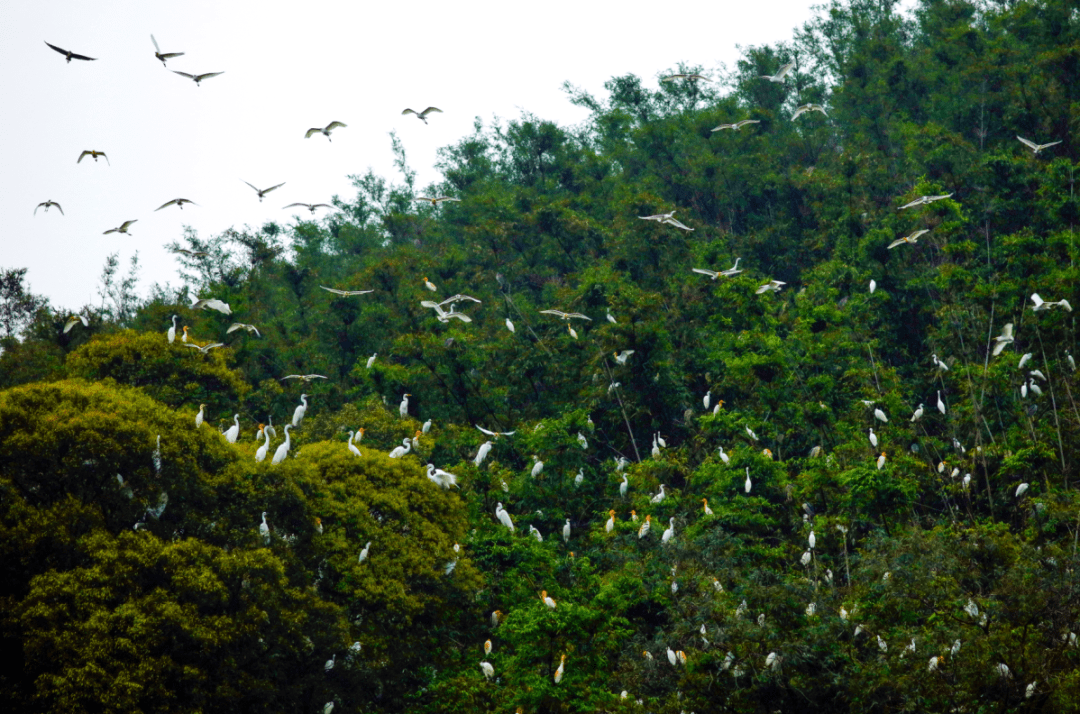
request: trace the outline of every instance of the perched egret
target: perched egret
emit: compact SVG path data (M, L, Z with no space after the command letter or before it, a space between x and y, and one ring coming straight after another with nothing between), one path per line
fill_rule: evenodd
M197 428L201 427L204 422L205 415L204 414L205 404L200 404L199 410L195 418L195 424Z
M538 477L542 472L544 467L544 462L539 460L538 456L533 455L534 460L534 464L531 470L531 476L534 478Z
M1033 353L1025 353L1021 358L1017 366L1017 370L1023 370L1025 366L1033 357Z
M620 496L626 496L628 489L628 478L624 473L623 480L620 484L619 488Z
M486 458L493 446L493 442L487 441L480 446L477 454L474 459L474 463L478 468Z
M869 290L870 294L873 294L876 290L877 284L875 280L871 278L869 285Z
M675 521L674 517L669 519L669 527L663 532L661 540L665 544L670 542L674 538L675 530Z
M399 406L399 414L401 418L407 417L408 413L408 400L411 394L404 394L401 402Z
M498 520L507 528L512 532L514 532L515 528L510 516L505 510L501 502L497 504L495 514Z
M494 675L494 668L488 661L483 661L480 663L480 667L485 678L490 680Z
M712 516L714 513L708 504L707 499L702 499L704 515L708 516Z
M729 455L725 453L723 448L721 445L718 450L719 452L719 457L725 464L729 464L730 460Z
M547 591L542 589L541 596L541 601L550 609L554 609L557 607L556 603L553 598L547 595Z
M259 434L263 439L263 443L257 450L255 456L256 462L259 463L265 460L269 448L270 438L269 434L261 424L260 427Z
M756 434L749 426L744 427L746 432L750 438L752 440L756 442L758 438Z
M661 484L658 493L650 499L652 504L658 504L662 502L666 496L664 484Z
M886 455L883 451L876 461L877 469L880 470L883 468L886 462Z
M432 426L432 421L433 420L429 419L423 423L421 430L423 434L428 434Z
M489 639L484 642L484 651L485 655L489 655L492 650L492 641Z
M272 465L278 464L285 459L289 451L291 444L291 440L289 430L292 426L287 424L284 430L285 438L285 442L278 447L272 460Z
M371 541L368 541L365 546L361 551L358 557L358 564L365 562L369 558L370 547L372 543Z
M639 529L638 534L639 539L640 539L647 535L651 527L651 516L647 515L645 521Z
M560 683L564 673L566 654L562 655L560 660L560 664L554 676L554 681L556 684Z
M816 540L815 535L813 530L811 530L808 539L809 548L812 550L815 549L816 544Z
M939 359L935 352L932 356L932 362L938 370L944 372L948 372L949 368L947 364L943 361Z
M940 389L937 392L937 408L942 415L946 415L946 407L943 401L940 396Z
M617 324L617 320L611 313L609 309L606 314L606 318L608 322L613 324Z
M1015 494L1015 498L1019 499L1028 491L1029 487L1029 483L1021 483L1017 488Z
M371 369L375 362L377 358L377 353L373 353L368 359L366 363L366 369Z
M434 483L446 489L457 485L457 476L453 474L437 468L432 464L427 464L427 477Z
M272 416L268 416L268 422L264 429L265 431L272 439L277 437L276 430L272 423Z
M669 646L667 649L667 657L669 662L672 666L676 666L678 662L677 654Z
M579 432L578 432L576 437L578 442L582 449L588 449L588 442L585 436Z
M357 434L351 431L349 432L348 448L350 452L357 456L363 456L354 443L354 439ZM362 430L360 433L362 436Z
M887 423L888 419L884 412L879 408L875 408L874 412L874 416L879 422Z
M574 484L576 487L582 485L584 478L583 468L579 468L579 472L576 475L574 479Z
M388 455L389 458L397 459L402 457L410 452L413 443L412 439L406 438L402 440L402 446L395 447Z
M324 672L328 673L334 668L336 660L336 654L334 654L331 659L327 660L324 666Z
M508 330L512 333L516 332L514 324L508 316L505 321L505 324Z
M171 344L175 342L176 334L176 321L179 317L176 315L172 315L172 325L167 332L167 338L169 343Z
M529 526L529 534L534 536L538 542L543 542L543 537L539 530L534 527L531 523Z
M562 534L564 542L568 542L571 534L571 528L570 519L566 519L566 523L564 525L562 529Z
M234 425L225 432L225 438L230 443L236 443L238 438L240 429L238 421L239 417L239 413L234 416Z
M869 440L873 447L878 447L878 439L871 427L869 430Z
M800 558L800 562L803 567L807 567L811 563L812 559L812 555L809 550L804 552Z
M615 523L615 510L609 510L609 518L605 525L605 532L610 533L614 529Z
M259 533L265 545L269 545L270 539L270 530L266 520L267 512L262 512L262 521L259 527Z
M703 405L706 410L708 410L711 402L711 390L709 390L703 398Z
M292 428L298 428L303 420L307 410L307 394L302 394L300 398L301 402L301 405L297 406L294 412L292 420Z
M924 406L921 402L918 407L914 412L910 420L913 423L918 421L923 416L924 412Z
M749 472L749 468L747 466L746 469L745 491L748 495L750 493L752 488L752 484Z

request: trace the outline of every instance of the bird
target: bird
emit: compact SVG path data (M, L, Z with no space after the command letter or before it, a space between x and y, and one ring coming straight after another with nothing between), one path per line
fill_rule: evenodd
M1021 137L1017 135L1016 138L1027 147L1033 150L1034 155L1038 155L1043 150L1063 142L1057 141L1045 144L1037 144L1027 139Z
M1033 357L1033 353L1025 353L1021 358L1017 366L1017 370L1023 370L1025 366Z
M265 458L267 454L270 441L270 435L266 430L264 425L260 424L259 427L259 434L263 439L262 445L257 449L255 457L257 463L261 463Z
M496 518L507 528L512 532L514 532L515 528L510 516L505 510L501 502L497 504L495 512Z
M678 658L675 652L669 647L667 647L667 658L669 662L672 666L676 666L678 662Z
M669 75L660 79L661 82L672 82L679 79L696 80L711 82L708 78L702 75L694 73L689 74L679 73Z
M205 355L211 350L216 348L225 347L224 343L216 342L218 343L209 343L203 346L198 345L194 343L184 343L185 348L186 347L197 349L200 353Z
M534 460L534 464L531 470L531 477L534 478L538 477L542 472L544 468L544 462L538 459L537 455L533 455Z
M539 313L556 315L562 319L568 321L572 319L583 319L589 321L592 319L581 313L569 313L554 309L549 309L547 310L541 310Z
M815 535L812 529L808 538L809 549L814 550L816 545L816 540Z
M609 323L613 324L617 324L617 320L611 313L609 309L606 313L606 318Z
M261 337L261 334L255 326L250 324L235 322L226 330L226 334L229 334L235 331L242 329ZM306 377L317 377L321 375L306 375ZM297 374L292 376L298 376ZM309 381L307 378L305 381ZM284 378L288 379L289 377Z
M554 681L556 684L560 683L564 673L566 654L561 655L560 664L554 675Z
M167 68L167 60L186 54L182 52L178 53L162 53L153 34L151 34L151 39L155 49L155 57L161 61Z
M480 663L480 667L485 678L489 680L494 676L494 668L488 661L483 661Z
M255 190L258 196L261 203L266 194L277 189L284 185L284 182L270 187L266 189L258 189L253 185L248 182L242 181L246 184L254 190Z
M942 415L946 415L946 407L943 401L940 396L940 389L937 392L937 405L936 403L937 408Z
M490 639L487 639L484 644L484 651L485 655L489 655L492 650L492 643Z
M81 162L86 156L90 156L96 162L99 156L106 158L107 164L112 165L108 158L105 152L94 150L83 150L79 156L77 163L81 163Z
M331 659L327 660L324 666L324 672L329 673L334 667L336 659L336 654L334 654Z
M175 248L170 248L170 251L176 253L184 255L190 257L204 257L209 255L209 252L195 251L190 251L185 249Z
M670 542L674 537L675 532L674 517L669 518L669 527L663 532L661 540L665 544Z
M468 323L472 322L472 318L465 314L454 311L453 304L449 311L444 310L440 304L433 301L423 300L420 305L424 307L435 310L437 319L444 324L455 318L463 322Z
M316 127L308 129L305 133L305 138L309 138L319 132L331 140L331 132L336 128L344 128L348 126L340 121L333 121L324 127Z
M665 222L667 220L672 219L676 211L674 210L668 213L657 214L646 216L637 216L642 220L652 220L661 223Z
M874 413L874 417L879 421L886 423L888 422L888 419L884 412L879 408L875 408Z
M875 280L871 278L869 285L869 290L870 294L873 294L876 290L877 285Z
M508 316L505 321L505 324L508 330L512 333L516 332L514 324Z
M887 643L879 636L881 635L876 635L876 638L879 649L883 652L887 652L888 648Z
M892 241L886 248L890 250L904 244L909 244L913 245L917 243L918 238L930 231L927 229L920 229L904 237Z
M402 446L395 447L387 456L394 459L400 458L409 453L413 444L412 440L408 438L402 440Z
M614 529L615 523L615 510L609 510L609 518L605 525L605 532L610 533Z
M223 74L225 72L214 72L198 74L191 74L175 70L171 70L175 73L186 78L193 80L197 86L201 86L201 81Z
M300 398L301 404L296 407L292 419L292 427L297 428L299 427L306 414L307 408L307 394L302 394Z
M782 281L774 280L770 280L769 282L757 288L755 294L759 295L768 292L779 292L786 283Z
M1027 699L1031 698L1035 694L1037 685L1037 681L1032 681L1034 682L1029 683L1025 689L1025 698Z
M794 60L781 66L777 71L775 75L760 75L759 78L763 78L775 83L783 82L795 65Z
M556 609L557 605L553 598L547 595L547 591L542 589L540 600L550 609Z
M898 208L897 210L901 210L922 205L928 205L931 203L951 197L953 193L942 195L932 195L922 196Z
M706 395L702 398L704 409L708 410L710 405L711 397L711 390L708 390Z
M912 422L917 422L923 416L924 410L924 406L921 402L918 407L914 412L910 420Z
M620 496L626 496L629 484L628 482L628 478L624 473L623 480L620 484L619 488Z
M504 432L497 432L489 430L474 424L477 429L483 433L489 436L510 436L516 433L516 431Z
M1015 492L1015 498L1018 499L1022 497L1029 489L1029 483L1021 483L1017 488Z
M623 350L622 352L618 352L614 353L614 358L616 362L620 365L625 365L629 357L634 354L635 350Z
M370 547L372 543L371 541L368 541L365 546L361 551L358 557L358 564L365 562L369 558Z
M721 124L711 130L711 132L715 132L730 129L737 131L744 126L761 122L758 120L745 119L734 123Z
M474 463L478 468L485 459L493 446L493 442L489 441L485 441L479 448L476 456L474 459Z
M869 439L873 447L878 447L878 438L874 433L871 427L869 430Z
M163 209L171 205L175 205L182 210L184 204L199 205L188 199L184 198L177 198L167 202L155 210L155 212Z
M949 368L947 364L938 358L935 352L932 356L932 362L938 370L944 372L948 372Z
M336 704L332 701L325 703L322 714L332 714L335 705Z
M430 106L422 111L418 112L410 108L407 108L402 111L402 115L413 114L427 125L427 115L433 113L442 113L442 110L434 106Z
M34 212L34 215L36 215L38 209L44 207L47 214L50 207L54 206L59 210L62 215L64 215L63 209L60 204L51 200L47 200L43 202L36 205Z
M295 202L282 207L285 209L296 207L301 207L307 209L314 216L316 209L323 208L334 209L333 205L322 203L311 204L300 202Z
M230 443L236 443L238 438L240 429L238 421L239 417L239 413L234 416L234 425L225 432L225 438Z
M1013 329L1013 323L1008 323L1003 327L1001 335L997 336L993 338L994 345L992 355L997 356L1010 344L1014 342Z
M356 456L362 456L362 455L358 448L354 445L354 440L356 433L352 431L348 431L349 437L347 444L349 451ZM362 434L362 430L360 433Z
M749 468L746 466L746 479L744 487L747 494L751 493L752 484L749 472Z
M886 462L886 455L883 451L876 461L877 469L880 470L883 468Z
M197 428L201 427L204 421L204 414L205 404L200 404L199 410L195 418L195 424Z
M639 539L643 538L648 533L651 528L651 516L647 515L645 520L639 529L638 534Z
M720 460L721 459L725 464L729 464L730 458L728 454L724 452L723 446L718 447Z
M377 353L373 353L368 359L366 363L366 369L371 369L375 362L377 357ZM366 292L371 292L369 291L363 291Z
M803 114L809 112L816 111L821 113L827 117L827 113L824 107L818 104L807 103L802 105L797 108L792 118L793 121Z
M1031 298L1034 304L1032 310L1037 312L1049 310L1054 306L1062 307L1069 312L1073 312L1071 306L1067 300L1051 301L1043 301L1037 293L1032 293Z
M270 541L270 530L266 520L267 512L262 512L262 521L259 527L259 531L265 545L268 545Z
M805 568L809 565L812 560L812 555L809 550L804 552L800 558L800 562Z
M284 381L292 379L298 379L302 381L306 384L308 384L315 379L329 379L325 376L316 374L291 374L280 379Z
M562 529L562 534L564 542L568 542L571 534L571 528L570 519L566 519L566 523L564 525Z
M461 202L461 199L443 195L431 197L425 196L420 196L414 197L413 201L423 201L430 202L432 206L436 206L441 202Z
M89 326L88 320L85 316L79 315L72 315L65 324L63 331L64 334L68 333L75 325L81 322L85 328Z
M746 432L750 438L754 441L758 441L758 438L755 432L751 428L747 426L748 427L744 427Z
M69 50L65 50L49 43L44 43L55 51L65 56L67 64L73 59L88 61L96 61L97 58L93 58L75 53Z
M193 310L198 309L212 309L227 315L231 315L231 309L228 304L220 300L213 298L208 299L199 299L189 307Z
M654 504L658 504L662 502L666 496L664 484L661 484L658 493L652 497L650 502Z
M445 489L449 488L457 485L457 476L453 474L437 468L432 463L427 464L427 477L435 483Z
M119 227L107 230L102 234L105 235L113 233L121 233L125 234L130 235L128 228L135 222L137 222L137 219L133 220L129 220L122 223Z

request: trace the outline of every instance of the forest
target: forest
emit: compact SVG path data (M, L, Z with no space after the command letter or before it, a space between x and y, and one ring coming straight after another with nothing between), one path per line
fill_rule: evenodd
M63 307L36 293L18 265L0 270L0 640L12 659L0 672L2 709L23 712L571 713L576 712L1063 712L1080 710L1080 392L1076 363L1080 199L1073 194L1080 139L1080 9L1064 0L919 0L906 12L892 0L831 0L784 44L744 48L735 67L657 67L657 77L614 76L602 97L564 86L590 119L570 128L530 115L484 123L440 153L438 185L419 187L402 141L391 135L399 174L350 176L356 192L313 219L176 236L177 281L137 293L138 266L109 258L95 304ZM220 300L229 312L191 307L199 300Z

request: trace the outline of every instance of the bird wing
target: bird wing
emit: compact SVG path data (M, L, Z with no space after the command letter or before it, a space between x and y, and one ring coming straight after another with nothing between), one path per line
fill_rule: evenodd
M281 381L282 381L290 379L303 379L303 375L297 375L293 374L295 375L289 375L282 378L281 377Z
M417 113L416 111L411 109L412 108L406 108L406 109L402 111L402 115L414 114L418 114Z
M257 192L260 190L253 185L248 182L242 180L243 182Z
M226 334L229 334L237 330L246 328L247 326L242 323L234 323L227 329Z
M153 34L151 34L151 39L157 53L160 54L160 48Z
M60 204L54 202L52 205L56 206L59 211L60 209L61 214L64 215L65 215L61 206L60 205Z
M195 75L190 74L180 71L174 70L170 70L173 71L173 72L186 78L192 79L196 79Z
M155 210L155 212L163 209L171 205L176 204L177 204L177 200L175 199L167 202Z
M902 210L922 204L923 202L922 198L920 198L903 205L896 210Z
M547 310L541 310L540 313L543 314L550 314L558 316L562 318L568 317L567 313L561 312L563 311L552 309Z
M762 294L765 292L769 291L771 287L771 282L761 286L756 289L755 294Z
M892 249L908 242L909 242L907 238L900 238L893 241L886 248L890 250Z
M201 350L201 349L198 345L191 343L183 343L182 342L183 346Z
M68 320L63 329L63 333L67 334L72 327L80 321L80 318L77 316L73 316Z
M325 127L325 131L330 131L336 128L344 128L348 126L342 122L338 121L333 121Z
M225 72L213 72L211 73L204 73L193 78L197 81L201 81L205 79L214 77L222 74Z
M436 201L444 201L457 202L461 202L461 199L448 196L440 196L433 199Z
M209 344L202 348L200 348L203 353L205 353L212 349L221 347L225 346L224 343L213 343Z
M323 129L316 127L315 128L311 128L305 132L305 138L309 138L313 135L317 133L321 133Z
M292 207L303 207L311 209L311 205L304 203L293 203L285 206L285 209Z
M84 150L80 155L77 161L77 163L81 163L82 159L86 156L88 155L92 155L92 152L88 150Z
M807 111L809 111L807 107L804 105L797 108L792 118L793 121Z
M1013 338L1013 323L1007 323L1003 328L1002 337L1009 338Z
M662 223L668 224L686 231L691 231L696 230L685 225L676 219L670 217L663 219Z
M579 318L587 320L592 322L591 318L590 318L583 314L579 313L566 313L565 316L567 319L572 318Z
M311 207L312 209L322 207L333 209L334 207L333 205L329 204L321 203L317 203L319 204L313 204Z
M119 228L113 228L115 229L110 229L104 232L103 231L103 235L107 235L107 234L119 232Z
M178 53L158 53L160 58L165 60L170 59L184 55L186 53L180 52Z
M692 272L709 276L715 278L720 274L718 272L705 269L692 268Z
M443 113L441 109L433 106L430 106L418 114L423 117L430 113Z
M36 215L37 210L43 206L47 206L45 202L41 203L39 203L35 208L34 213L35 217Z
M310 380L316 378L327 379L327 377L322 375L314 374L310 374L308 375L304 375L303 379L308 380Z
M453 312L449 313L446 313L446 317L451 318L457 318L464 322L468 323L472 322L472 318L462 313Z
M420 303L424 308L435 309L439 311L439 312L443 312L442 311L439 304L429 300L424 300Z
M263 194L268 193L284 185L284 181L283 183L276 185L262 191Z
M736 128L740 128L745 125L754 124L760 123L760 120L753 120L747 119L736 123Z
M724 130L729 129L737 129L737 124L722 124L711 130L711 132L715 132Z
M122 232L126 231L134 222L138 222L136 218L135 220L131 220L123 222L119 230Z
M1030 148L1034 151L1039 151L1039 146L1033 142L1027 139L1021 137L1017 135L1016 138L1022 143L1026 146Z
M66 56L69 52L45 41L45 44L59 53Z
M918 238L925 234L929 232L929 229L920 229L907 237L907 240L911 242L915 242Z

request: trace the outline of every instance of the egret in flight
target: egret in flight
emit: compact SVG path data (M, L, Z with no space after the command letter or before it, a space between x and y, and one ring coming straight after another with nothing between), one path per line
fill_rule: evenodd
M175 73L186 78L193 80L197 86L201 86L201 81L223 74L225 72L214 72L198 74L191 74L175 70L171 70Z
M1017 139L1027 147L1033 150L1034 155L1038 155L1041 151L1058 144L1062 143L1061 141L1057 141L1045 144L1037 144L1027 139L1017 136Z
M816 111L821 113L827 117L827 113L823 105L809 103L799 106L796 110L792 118L793 121L803 114L809 112Z
M184 198L177 198L167 202L155 210L155 212L163 209L171 205L176 205L179 209L183 209L184 204L199 205L188 199Z
M48 200L40 203L36 206L34 211L34 215L36 215L38 209L44 207L47 214L50 207L55 206L59 210L62 215L65 215L60 204L51 200Z
M65 56L67 63L70 63L72 59L76 59L86 61L96 61L97 58L93 58L75 53L69 50L65 50L49 43L45 42L46 45L55 51Z
M107 164L112 165L108 158L105 152L94 150L84 150L80 155L76 163L81 163L84 157L89 156L96 162L99 156L106 158Z
M898 210L901 210L922 205L927 205L931 203L951 197L953 193L942 195L932 195L922 196L898 208Z
M277 189L284 185L284 182L270 187L266 189L259 189L253 185L248 182L242 181L246 184L254 190L255 190L258 195L260 202L262 201L266 194Z
M760 120L753 120L747 119L734 123L720 124L710 132L715 132L730 129L737 131L744 126L752 124L760 123Z
M348 297L367 294L375 291L373 290L360 290L356 291L344 290L322 286L320 288L334 294L344 297ZM372 355L371 361L373 361L376 355ZM369 369L372 364L368 364Z
M795 66L795 62L791 61L781 66L777 71L775 75L760 75L759 77L776 83L783 82L787 76Z
M63 331L64 334L68 333L75 325L81 322L85 328L89 326L88 320L85 316L79 315L72 315L65 324Z
M427 115L434 113L442 113L442 110L434 106L430 106L422 111L418 112L410 108L407 108L402 111L402 115L413 114L427 125Z
M1014 342L1013 329L1013 323L1007 323L1003 328L1001 335L994 337L993 340L995 344L992 352L993 356L997 356L1010 344Z
M167 60L186 54L182 52L178 53L162 53L156 40L153 34L151 34L151 39L155 49L155 57L163 63L163 66L167 66Z
M119 227L105 231L103 235L114 233L122 233L130 236L129 227L135 222L137 222L137 219L134 220L129 220L122 223Z
M892 249L904 244L909 244L913 245L917 243L917 239L930 231L927 229L921 229L914 232L909 235L895 240L888 245L887 249Z
M321 133L322 134L332 141L331 136L331 132L336 128L344 128L348 126L340 121L333 121L324 127L316 127L308 129L305 133L305 138L311 138L313 135Z

